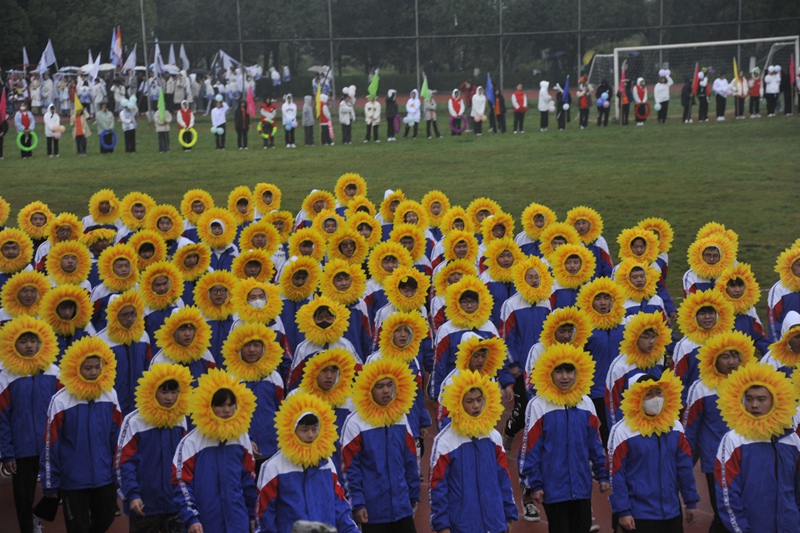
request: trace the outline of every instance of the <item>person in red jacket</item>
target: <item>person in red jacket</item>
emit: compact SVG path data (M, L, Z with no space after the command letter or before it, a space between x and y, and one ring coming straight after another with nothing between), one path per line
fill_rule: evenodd
M515 134L519 132L524 134L524 118L528 108L527 103L527 97L523 90L523 84L518 84L515 91L512 96L512 104L514 111L514 118L513 133Z

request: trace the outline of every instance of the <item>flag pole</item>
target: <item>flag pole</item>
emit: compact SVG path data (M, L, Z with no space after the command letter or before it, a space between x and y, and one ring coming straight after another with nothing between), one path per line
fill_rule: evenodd
M147 63L148 57L147 47L146 40L145 19L144 12L144 0L140 0L140 4L141 22L143 42L143 47L145 67L145 88L147 85L149 71ZM151 111L151 103L148 93L145 97L147 102L148 114L149 115Z

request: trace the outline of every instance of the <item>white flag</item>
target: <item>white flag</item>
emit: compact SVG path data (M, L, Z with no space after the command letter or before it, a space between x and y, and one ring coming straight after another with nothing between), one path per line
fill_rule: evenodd
M94 62L90 70L87 74L90 79L93 80L97 78L99 73L99 68L101 61L102 52L100 52Z
M94 59L91 51L89 48L88 55L88 60L87 64L92 64L94 63Z
M163 59L161 55L160 46L157 41L155 44L154 58L153 67L153 71L155 76L161 76L164 70L163 68L164 62L163 64Z
M42 54L39 64L35 72L43 73L48 70L48 67L56 63L56 57L53 50L52 44L49 39L46 47Z
M220 48L219 54L221 59L223 63L223 67L227 72L232 65L239 66L240 62L236 60L222 50Z
M168 64L172 65L176 65L176 61L174 48L174 44L171 44L170 47L168 59Z
M130 53L122 69L122 73L128 72L134 69L136 65L137 57L137 47L138 43L135 43L133 50Z
M29 62L27 51L25 47L23 47L23 66L27 66L27 65Z
M180 51L179 55L182 63L182 67L183 69L188 71L190 67L190 63L183 44L181 44Z

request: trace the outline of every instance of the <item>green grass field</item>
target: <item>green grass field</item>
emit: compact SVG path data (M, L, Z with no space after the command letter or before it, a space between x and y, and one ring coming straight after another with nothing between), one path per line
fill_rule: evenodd
M229 127L227 151L216 152L208 123L201 121L199 142L191 153L183 153L173 130L170 153L159 155L153 127L140 119L136 154L125 154L121 139L114 155L100 156L97 134L89 138L89 157L77 159L70 134L65 134L59 159L47 159L41 126L42 141L29 162L20 160L13 138L6 140L6 157L0 164L0 194L12 204L12 217L25 204L38 198L48 203L54 212L69 210L83 217L89 196L100 187L112 187L120 197L133 189L149 193L159 201L177 204L185 190L196 187L207 189L223 206L228 193L235 185L271 181L283 189L283 206L296 212L304 196L313 188L332 190L337 178L344 172L358 172L367 179L370 199L379 202L386 188L401 188L410 198L419 199L428 189L442 189L454 204L465 205L478 196L490 196L516 217L533 200L552 207L561 218L571 206L583 204L596 208L604 217L606 238L616 259L618 232L648 216L660 216L670 221L677 235L672 249L669 286L673 295L680 295L680 278L686 267L685 252L699 226L711 220L723 223L740 234L739 260L751 263L763 289L768 289L777 278L772 266L778 253L800 236L800 212L795 194L800 178L797 146L800 139L800 121L795 117L684 125L675 120L663 126L650 121L643 127L611 125L607 128L579 130L575 119L565 131L538 132L538 113L528 113L526 135L466 135L429 140L423 134L416 140L363 145L363 120L354 127L354 145L340 146L338 125L334 147L302 147L302 131L297 132L298 149L283 148L283 133L279 132L276 149L263 151L257 133L251 127L249 151L238 151Z

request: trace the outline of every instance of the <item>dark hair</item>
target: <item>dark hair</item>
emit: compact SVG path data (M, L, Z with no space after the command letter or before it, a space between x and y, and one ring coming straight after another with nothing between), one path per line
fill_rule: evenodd
M223 405L226 401L230 400L232 404L236 404L236 398L234 394L231 390L226 388L222 388L217 391L213 396L211 402L211 407L218 407Z
M653 376L649 374L644 374L637 378L636 383L644 382L649 381L657 381L657 379Z
M310 413L305 415L298 421L297 426L315 426L319 424L319 418L315 415Z
M170 379L161 384L158 388L159 391L175 391L179 390L179 385L178 381L174 379Z
M474 291L468 290L463 292L459 299L459 302L462 302L468 299L474 299L479 301L479 294Z
M401 281L398 285L398 289L403 289L407 288L416 289L418 288L418 284L416 280L412 277L407 277L405 281Z
M362 205L356 209L356 213L361 212L371 213L368 207L363 205ZM366 223L362 223L362 225L364 224ZM359 227L360 229L360 224Z
M635 272L645 272L644 268L640 266L635 266L630 270L630 274L632 274Z
M712 306L704 306L699 309L698 310L696 314L699 314L705 312L705 313L710 312L717 313L717 310Z
M562 371L571 372L575 371L575 367L573 364L569 363L563 363L555 367L553 371Z
M637 241L641 241L642 244L646 245L646 242L644 238L642 237L635 237L631 242L630 244L632 245L636 243Z
M236 206L245 205L249 205L249 203L247 199L245 198L241 198L237 200L236 205Z
M145 242L139 247L138 252L140 254L144 252L150 252L155 253L155 245L149 242Z
M729 279L726 285L728 286L732 286L737 287L744 286L745 284L744 280L741 278L733 278Z
M214 228L216 226L222 228L222 224L218 222L215 221L210 224L210 228Z
M39 337L34 333L29 331L21 334L17 339L17 341L27 341L34 340L38 342L40 342L40 341Z

